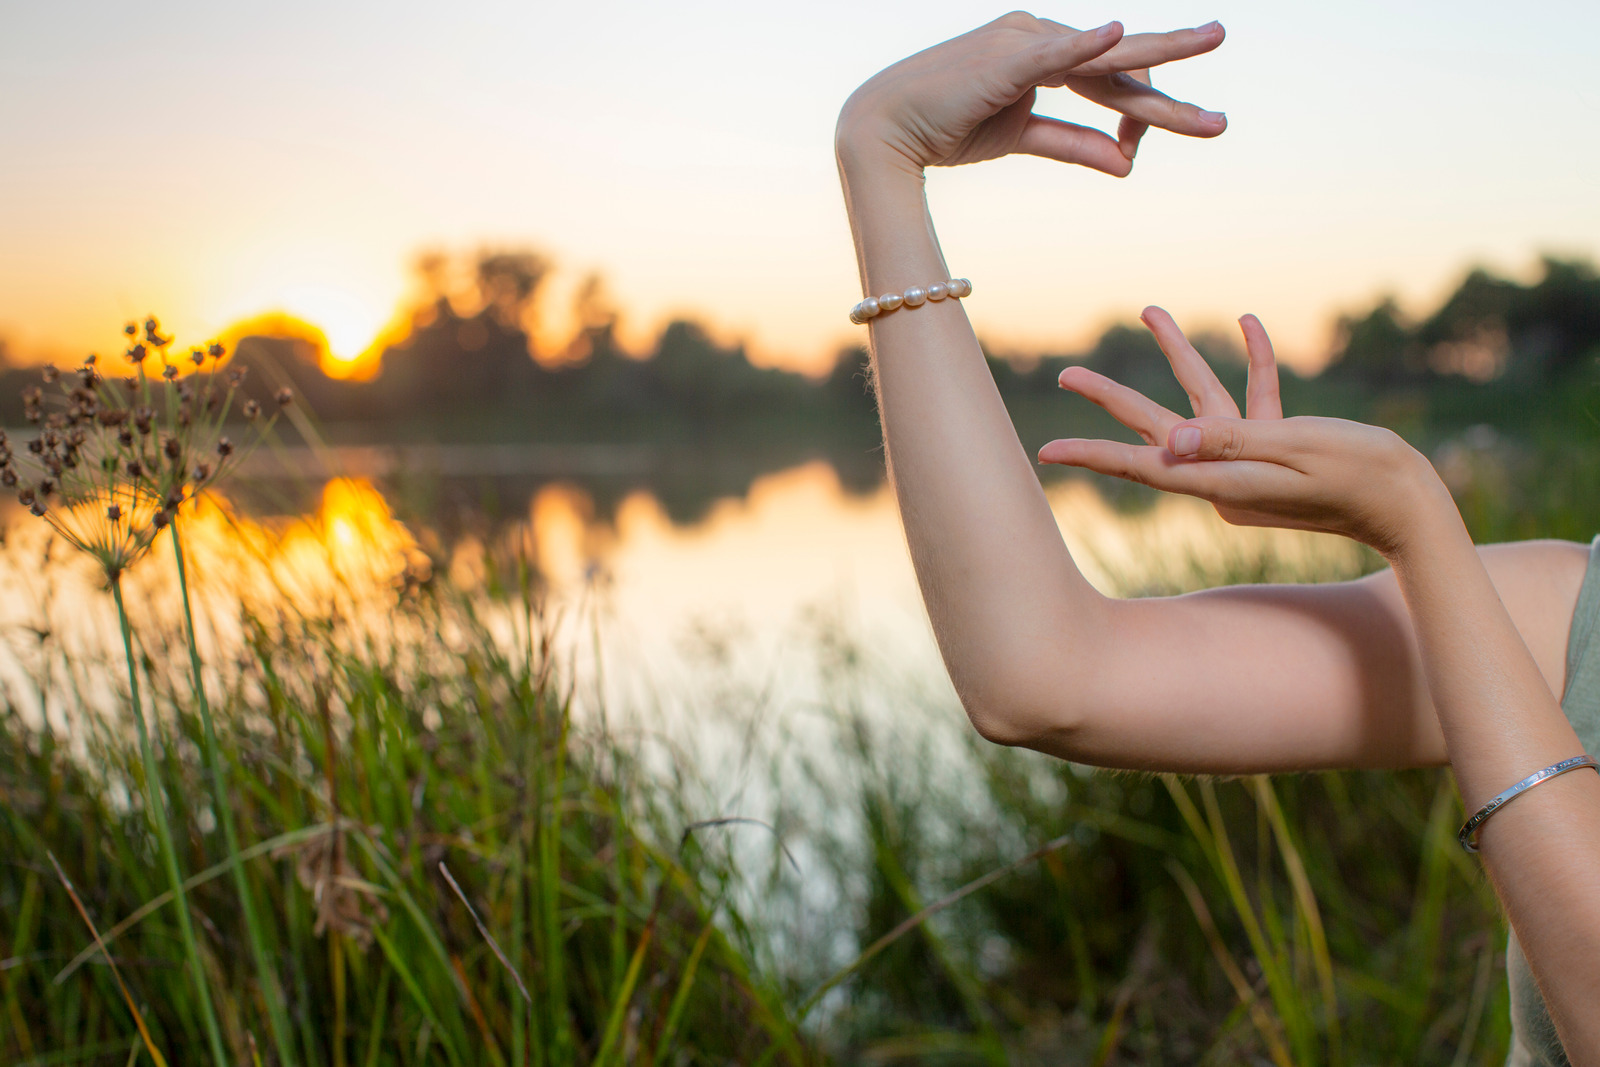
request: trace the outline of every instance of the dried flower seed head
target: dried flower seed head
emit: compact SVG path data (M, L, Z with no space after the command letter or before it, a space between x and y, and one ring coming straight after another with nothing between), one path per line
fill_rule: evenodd
M237 387L241 385L245 379L248 373L248 367L236 366L229 369L227 377L230 386Z
M97 363L98 357L96 353L90 353L85 357L84 364L87 366L92 366Z
M130 322L123 327L124 334L131 337L136 335L138 331L138 327L136 323Z
M170 514L165 510L158 510L152 518L152 527L157 530L163 529L170 524L171 518Z
M148 350L146 346L142 344L136 344L129 347L125 354L126 359L131 363L136 365L141 363L148 357Z
M60 372L58 368L53 364L47 364L42 371L42 375L43 381L47 384L53 384L59 378Z
M191 351L190 356L191 362L197 366L203 364L205 357L204 351L197 347Z
M29 451L36 455L42 454L44 450L44 441L38 437L29 441L28 446Z
M145 406L137 409L134 414L135 425L141 434L149 434L155 413L152 408Z
M62 457L53 452L46 455L43 462L45 469L49 471L52 476L59 477L63 471L64 462Z
M234 447L230 439L226 436L221 436L218 441L216 448L219 456L226 458L234 451Z
M120 507L114 503L107 507L106 514L108 519L114 523L120 521L122 515Z
M79 448L86 442L86 432L80 427L76 427L69 431L66 437L66 441L69 447L74 448Z
M163 443L163 450L166 456L172 460L178 460L182 454L182 443L178 438L169 436Z
M134 479L138 479L142 477L144 473L144 469L142 463L138 460L128 460L125 464L125 469L128 475Z
M183 502L184 498L184 494L181 488L176 488L168 492L164 499L163 504L164 509L168 511L176 510Z
M167 380L170 381L177 377L178 371L176 366L171 364L165 364L162 370L162 377Z
M222 397L214 392L208 392L205 402L205 407L208 412L214 412L222 405Z
M292 389L288 387L283 387L276 394L276 400L280 407L286 407L293 401L293 393Z
M134 435L131 429L124 427L119 430L117 437L119 445L126 447L131 447L134 442Z
M53 449L61 442L61 436L57 431L52 429L47 429L43 435L44 444L48 447Z
M134 391L138 388L139 380L135 375L127 375L122 378L123 385L130 391Z
M79 453L75 450L68 450L63 456L61 461L64 467L68 469L76 469L80 463ZM53 472L59 475L60 470Z
M54 412L45 417L45 422L46 426L60 430L69 424L65 414L58 412Z
M92 365L86 364L77 371L80 380L85 388L91 387L101 380L100 376L96 370Z
M26 506L34 502L36 495L35 490L30 486L23 486L18 493L18 499L20 503Z
M226 354L225 346L219 342L212 342L207 349L207 353L214 359L219 359Z
M30 506L29 511L36 517L42 517L47 513L47 509L44 503L39 500L35 500Z
M203 462L196 465L192 473L193 481L198 484L204 482L210 478L212 471L210 464Z
M18 483L19 479L15 470L8 466L0 469L0 483L9 488L14 488Z
M103 426L109 427L122 425L128 421L129 415L128 409L116 408L105 408L98 411L96 415L97 421Z
M56 491L56 484L54 480L50 478L46 478L41 480L38 486L38 492L41 497L47 497Z
M32 386L23 390L21 397L25 405L36 406L42 402L43 396L43 392L41 388L37 386Z
M242 413L247 420L254 421L260 414L260 406L258 402L252 399L245 402L242 409Z

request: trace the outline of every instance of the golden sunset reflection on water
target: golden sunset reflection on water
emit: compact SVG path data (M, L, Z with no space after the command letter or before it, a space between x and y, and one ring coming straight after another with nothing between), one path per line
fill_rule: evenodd
M846 494L830 465L818 461L759 478L744 497L725 498L693 525L676 525L651 493L637 491L618 504L613 522L599 521L589 494L576 484L551 483L534 495L525 521L489 548L468 537L449 547L438 581L479 600L492 632L512 640L515 605L484 598L490 560L522 552L542 577L543 609L564 619L557 641L581 699L601 699L616 712L684 705L673 693L692 693L705 670L760 680L781 702L813 700L817 684L811 653L824 632L844 633L877 661L922 681L951 700L920 599L890 490ZM207 662L238 653L248 618L268 625L295 618L336 623L351 635L378 638L405 622L394 601L408 581L427 580L434 568L421 546L433 536L399 522L380 489L360 478L326 482L315 507L298 517L275 519L242 515L225 502L204 498L181 515ZM1070 480L1050 485L1047 494L1069 547L1090 580L1109 595L1127 595L1213 585L1234 575L1330 578L1357 574L1363 558L1351 543L1322 535L1229 527L1199 501L1164 496L1133 512L1120 512L1088 481ZM12 522L0 572L11 661L1 672L14 678L27 669L29 635L46 628L91 662L114 663L115 621L102 578L58 543L46 553L46 525L19 514ZM144 638L172 640L179 616L170 541L163 536L127 577L131 613Z

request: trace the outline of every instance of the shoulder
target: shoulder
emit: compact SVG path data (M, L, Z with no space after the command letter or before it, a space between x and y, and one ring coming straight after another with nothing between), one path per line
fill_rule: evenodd
M1506 607L1555 693L1561 693L1564 686L1567 646L1578 598L1590 561L1590 546L1561 540L1538 540L1480 546L1479 554Z

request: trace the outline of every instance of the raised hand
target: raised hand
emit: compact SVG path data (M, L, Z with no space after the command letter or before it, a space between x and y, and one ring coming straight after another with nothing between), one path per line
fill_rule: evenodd
M1050 442L1039 451L1039 462L1074 466L1210 501L1225 520L1235 524L1310 529L1353 537L1389 557L1400 550L1426 510L1454 506L1429 462L1390 430L1351 421L1317 417L1283 418L1273 347L1255 316L1240 319L1250 360L1245 419L1212 370L1165 311L1152 306L1142 315L1188 394L1195 417L1185 419L1134 390L1080 366L1063 370L1059 384L1095 403L1145 440L1144 446L1099 439L1063 439Z
M842 110L837 136L841 155L884 147L908 168L971 163L1020 152L1087 166L1118 176L1127 175L1140 138L1150 125L1200 138L1218 135L1226 128L1225 116L1174 100L1150 86L1148 68L1212 51L1225 35L1219 23L1167 33L1124 35L1120 22L1085 31L1016 11L887 68L858 89ZM1032 113L1037 87L1066 87L1123 115L1117 140L1097 130Z

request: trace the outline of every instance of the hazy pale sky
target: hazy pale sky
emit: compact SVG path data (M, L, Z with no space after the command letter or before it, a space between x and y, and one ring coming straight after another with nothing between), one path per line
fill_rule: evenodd
M331 2L249 5L158 2L8 4L0 35L0 332L18 353L70 358L115 344L118 324L150 309L195 342L249 315L282 308L319 322L341 347L363 347L407 290L409 261L424 247L539 246L562 268L547 300L552 319L583 272L603 271L635 337L681 312L749 342L760 360L816 368L855 334L844 316L860 295L831 153L833 122L845 96L880 67L1005 11L949 1L764 4L718 0L618 4ZM1005 348L1067 350L1152 302L1198 327L1259 313L1291 359L1324 352L1331 316L1389 291L1422 310L1475 262L1525 275L1541 251L1595 256L1600 246L1600 5L1591 2L1294 4L1257 0L1094 2L1033 8L1035 13L1085 27L1119 17L1132 32L1223 21L1229 38L1216 53L1156 72L1159 87L1230 116L1225 136L1203 143L1152 132L1126 181L1025 157L933 174L929 192L951 267L976 285L968 306L981 334ZM1044 94L1040 110L1106 126L1110 114L1061 91Z

